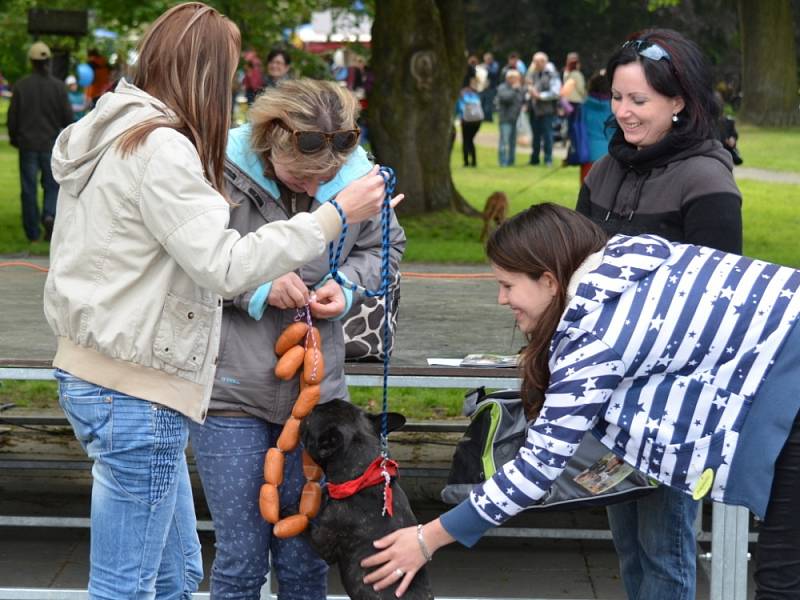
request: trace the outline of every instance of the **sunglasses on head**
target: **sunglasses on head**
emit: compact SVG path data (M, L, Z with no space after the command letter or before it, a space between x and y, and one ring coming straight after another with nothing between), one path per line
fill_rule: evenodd
M652 60L657 61L664 59L671 63L670 54L662 47L655 43L646 40L639 39L635 40L629 40L622 45L622 48L633 48L639 55Z
M341 152L350 150L356 146L358 142L360 134L360 129L341 130L328 133L320 131L305 131L293 130L280 120L275 120L274 123L279 127L291 134L291 138L297 151L303 154L312 154L324 149L328 144L334 151Z

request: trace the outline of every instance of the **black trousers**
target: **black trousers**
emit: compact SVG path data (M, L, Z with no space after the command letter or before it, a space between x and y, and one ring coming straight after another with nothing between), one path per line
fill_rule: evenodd
M755 600L800 600L800 414L795 420L789 437L777 460L770 499L764 521L759 530L759 538L757 546L755 578L756 590Z
M461 120L463 155L464 166L473 165L471 166L476 166L476 150L474 142L474 139L481 125L481 121L469 122Z

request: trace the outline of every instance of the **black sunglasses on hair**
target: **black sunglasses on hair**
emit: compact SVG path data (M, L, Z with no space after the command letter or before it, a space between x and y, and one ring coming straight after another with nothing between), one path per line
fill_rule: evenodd
M652 60L657 61L664 59L671 63L671 58L669 53L664 48L657 44L644 39L638 39L636 40L629 40L622 45L622 48L633 48L639 55Z
M293 130L280 120L275 120L274 123L281 128L291 134L291 138L297 151L303 154L313 154L323 149L327 143L334 151L341 152L350 150L358 144L361 129L341 130L328 133L320 131L305 131Z

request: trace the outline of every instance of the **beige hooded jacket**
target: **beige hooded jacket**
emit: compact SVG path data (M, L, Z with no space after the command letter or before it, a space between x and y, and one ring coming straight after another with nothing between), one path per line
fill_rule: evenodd
M229 206L205 178L198 154L188 138L169 128L156 129L132 155L123 158L115 146L124 132L145 120L170 114L164 103L122 80L115 92L106 94L91 113L62 132L53 151L52 170L59 185L58 214L51 244L50 267L44 294L44 313L59 342L54 366L93 383L172 408L199 422L205 418L214 376L221 320L221 300L257 287L320 256L341 231L341 222L335 208L329 204L312 213L301 213L289 220L270 223L245 236L228 228Z

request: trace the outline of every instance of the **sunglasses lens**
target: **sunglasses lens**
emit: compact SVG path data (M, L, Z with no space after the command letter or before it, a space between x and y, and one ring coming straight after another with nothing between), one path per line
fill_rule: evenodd
M623 43L623 48L630 47L632 48L640 55L651 60L658 61L663 59L670 61L671 59L669 53L657 44L644 40L634 40Z
M333 146L336 151L341 151L350 149L354 147L358 140L358 134L354 131L349 131L345 132L340 132L333 135Z
M297 135L297 148L302 153L313 153L318 151L324 147L326 143L326 138L321 132L299 132Z

